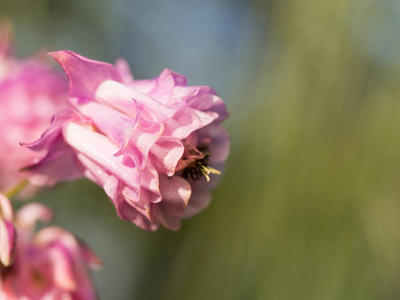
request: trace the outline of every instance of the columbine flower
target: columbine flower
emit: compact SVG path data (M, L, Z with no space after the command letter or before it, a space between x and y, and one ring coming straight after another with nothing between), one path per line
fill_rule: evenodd
M25 206L18 211L15 220L18 236L14 261L10 267L2 269L2 278L0 282L0 299L28 299L32 300L47 299L54 299L89 300L97 298L91 280L88 269L88 265L98 266L100 262L96 255L85 245L70 233L61 228L55 227L48 227L35 232L35 225L38 220L47 222L51 219L52 213L47 207L37 203L33 203Z
M149 80L134 80L125 62L120 60L115 67L109 64L88 59L70 51L61 51L51 54L63 67L70 81L69 101L73 109L62 110L56 117L51 127L43 134L41 139L29 146L33 150L46 150L47 154L39 162L27 168L31 175L32 180L38 184L52 184L60 180L73 179L82 174L103 187L115 206L120 217L130 221L147 230L155 230L161 224L170 229L177 230L180 226L180 219L195 214L206 206L211 198L209 190L216 184L229 150L229 137L224 128L219 125L228 115L224 103L209 86L186 86L186 77L169 70L164 70L159 77Z
M23 60L18 60L11 55L11 43L9 26L0 24L0 137L0 191L4 192L16 186L23 178L19 171L24 166L32 162L39 155L20 146L20 142L34 139L49 126L52 117L60 108L66 99L67 85L63 78L50 69L48 65L36 58L31 58Z

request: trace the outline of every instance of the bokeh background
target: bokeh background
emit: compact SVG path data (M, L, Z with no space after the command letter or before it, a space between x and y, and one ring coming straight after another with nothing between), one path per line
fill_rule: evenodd
M231 115L226 124L232 139L232 150L222 182L214 192L212 205L195 217L185 221L179 233L161 229L154 233L145 232L118 218L113 206L100 188L86 181L62 184L36 197L56 210L56 223L76 233L95 249L105 264L104 269L93 273L101 299L400 299L400 3L396 0L230 0L130 0L0 0L0 15L10 18L15 26L17 50L21 56L39 51L69 49L94 59L113 62L119 57L127 58L136 78L154 78L166 67L188 76L190 85L212 85L226 102Z

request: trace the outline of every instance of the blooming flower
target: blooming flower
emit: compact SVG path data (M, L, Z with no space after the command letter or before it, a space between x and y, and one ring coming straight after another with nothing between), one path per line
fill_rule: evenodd
M18 236L14 262L8 267L2 269L2 276L0 282L0 299L11 300L24 299L37 300L50 299L92 300L97 298L96 294L92 285L87 265L97 266L100 262L96 255L85 245L70 233L61 228L55 227L47 227L35 233L34 228L37 221L49 221L53 215L47 207L37 203L32 203L25 206L18 211L15 219Z
M11 189L23 179L23 175L18 171L24 166L32 162L39 155L20 146L20 142L34 139L49 126L52 117L66 101L67 85L61 76L50 69L48 65L36 58L30 58L22 60L18 60L11 55L11 43L9 26L3 25L0 29L0 140L0 191L5 191Z
M47 152L37 164L27 167L32 181L39 185L52 184L60 180L71 179L83 175L102 186L115 206L119 216L147 230L155 230L161 225L173 230L179 229L181 219L195 214L208 205L211 198L209 190L215 186L229 151L229 138L227 132L220 124L228 115L224 103L209 86L187 86L185 77L166 68L156 79L146 80L134 80L125 62L121 60L114 66L109 64L88 59L75 53L66 50L50 54L62 65L70 81L69 102L73 108L60 111L51 126L38 141L29 145L32 150Z

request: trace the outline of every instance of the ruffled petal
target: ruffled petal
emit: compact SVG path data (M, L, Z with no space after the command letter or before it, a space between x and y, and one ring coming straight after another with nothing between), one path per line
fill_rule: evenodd
M33 185L40 186L51 186L61 181L66 181L75 180L83 176L82 168L77 160L75 151L68 145L64 141L60 133L53 142L53 143L47 154L36 163L23 168L21 171L26 172L26 176Z
M165 125L163 135L159 140L167 140L172 139L181 140L186 138L193 132L206 126L214 121L218 116L217 114L210 112L211 113L206 113L187 107L180 110L175 114L173 118L168 120Z
M159 179L159 175L150 159L148 163L146 166L142 171L141 178L141 187L145 189L146 189L154 195L150 195L150 202L154 203L162 201L161 200L160 186Z
M149 96L118 82L108 80L102 83L97 89L95 97L100 102L109 105L133 118L135 118L138 113L138 106L140 110L140 117L139 121L141 125L147 127L163 123L172 117L176 112L178 110L187 105L184 102L175 104L174 106L166 106L155 99Z
M86 128L83 126L73 123L69 123L64 130L64 137L67 143L77 151L84 155L103 168L116 176L132 189L137 190L139 189L140 175L132 160L127 162L127 158L122 156L116 157L113 155L120 149L105 136Z
M22 146L26 146L30 149L34 151L40 151L47 150L53 145L51 145L54 141L60 134L63 126L69 122L73 120L78 120L82 121L82 118L73 110L69 108L63 108L56 114L53 121L51 125L41 136L41 138L34 142L30 143L21 143Z
M227 111L226 106L224 102L216 93L213 89L207 86L203 86L198 89L197 93L196 93L187 99L187 102L189 106L197 110L217 113L219 116L216 121L219 123L229 117L229 113Z
M116 110L106 106L100 104L95 102L88 102L79 106L78 107L79 111L87 117L90 118L99 130L106 135L113 141L120 146L118 153L122 153L122 150L126 148L128 144L136 125L137 118L132 119L128 117L124 114Z
M128 144L117 153L117 155L125 154L131 156L140 169L144 169L147 165L151 163L147 161L148 155L152 147L156 142L159 138L163 131L164 126L158 125L153 127L143 128L137 128L133 131Z
M154 164L156 168L160 174L165 174L169 176L173 175L178 162L182 156L184 151L184 147L182 143L183 142L170 140L171 141L158 142L154 144L151 150L151 155Z
M122 219L130 221L136 225L141 228L149 231L153 231L157 229L158 225L150 221L151 220L142 213L138 211L138 207L134 207L128 203L124 197L121 197L121 194L117 193L113 194L108 194L113 203L116 208L118 216ZM114 191L119 190L119 182L114 180L115 179L110 178L111 183L107 184L113 188L109 189Z
M186 86L187 82L187 78L186 77L171 70L166 69L161 72L161 74L156 78L154 87L149 93L150 96L165 105L170 106L174 104L178 99L173 99L172 97L175 86Z

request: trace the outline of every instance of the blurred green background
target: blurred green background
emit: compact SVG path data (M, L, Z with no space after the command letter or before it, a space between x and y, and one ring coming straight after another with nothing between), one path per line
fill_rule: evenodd
M92 246L104 261L104 269L93 273L101 299L400 299L400 3L396 0L278 0L274 1L218 0L173 0L169 1L137 0L69 0L0 0L0 14L12 19L15 25L18 54L27 55L40 49L51 50L69 49L91 58L112 62L122 56L128 60L137 79L155 77L166 67L188 76L190 85L212 85L226 102L231 115L226 124L232 139L231 153L221 185L214 191L212 204L196 217L185 221L179 233L161 229L154 233L145 232L118 218L112 205L102 190L89 182L65 183L36 197L56 210L56 224L64 226L80 236Z

